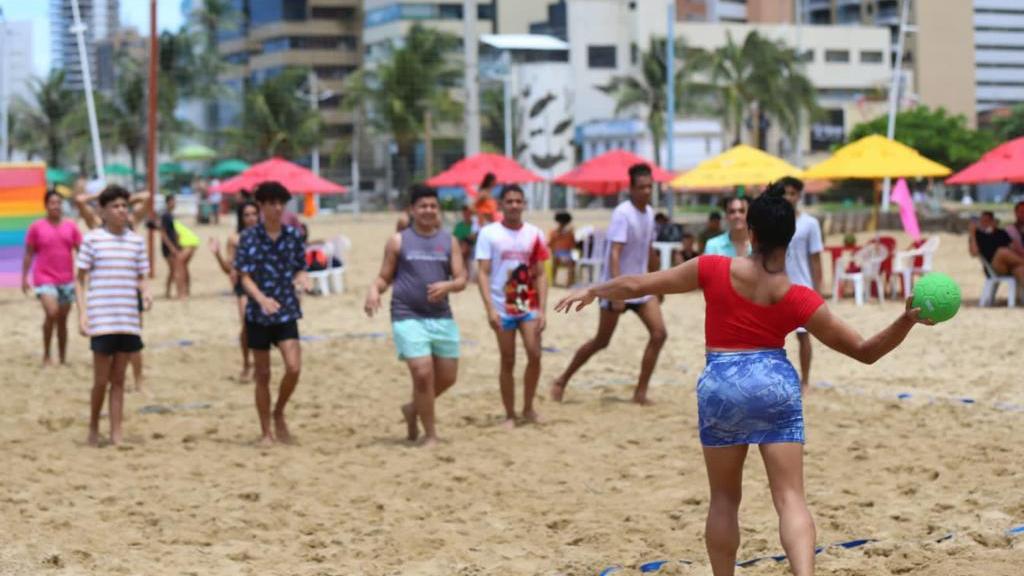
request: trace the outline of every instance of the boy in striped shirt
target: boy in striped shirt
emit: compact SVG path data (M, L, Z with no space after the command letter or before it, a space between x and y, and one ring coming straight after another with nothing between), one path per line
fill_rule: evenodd
M140 314L136 290L141 292L144 307L148 309L152 301L145 278L149 269L144 240L128 228L128 204L130 196L126 189L113 185L107 187L98 198L103 225L85 235L77 260L77 294L80 332L91 339L90 347L93 352L93 383L88 444L99 445L99 420L108 386L109 390L110 444L119 445L123 438L122 429L125 374L130 355L142 349Z

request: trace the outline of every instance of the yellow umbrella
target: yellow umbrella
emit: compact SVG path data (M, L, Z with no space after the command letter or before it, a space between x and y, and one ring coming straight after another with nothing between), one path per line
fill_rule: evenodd
M951 169L923 156L913 148L880 135L869 135L839 149L828 159L807 169L804 173L806 179L871 179L911 177L941 177L951 174Z
M753 147L741 144L705 161L671 181L670 185L675 188L713 189L762 184L767 184L786 176L798 177L802 175L801 170L785 161Z

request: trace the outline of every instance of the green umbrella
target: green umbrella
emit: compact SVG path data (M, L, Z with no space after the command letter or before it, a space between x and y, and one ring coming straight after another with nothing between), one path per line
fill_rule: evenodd
M107 175L120 176L135 176L135 174L129 166L119 163L113 163L105 165L105 172Z
M219 162L210 169L209 175L218 178L223 178L233 176L242 172L249 168L250 165L245 161L238 159L228 159Z
M200 144L192 144L184 147L175 152L174 158L179 161L198 161L211 160L217 156L217 152L210 148Z
M71 182L72 176L68 171L58 168L46 168L46 180L48 185L63 184L68 184Z
M175 162L159 163L158 172L161 176L173 176L186 173L186 169L180 164Z

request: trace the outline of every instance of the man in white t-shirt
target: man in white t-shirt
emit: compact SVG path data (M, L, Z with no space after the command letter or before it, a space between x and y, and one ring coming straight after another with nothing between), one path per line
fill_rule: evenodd
M786 177L778 181L775 185L783 189L785 199L793 205L797 216L794 236L790 242L786 257L786 271L791 283L812 288L817 292L821 293L822 274L821 254L823 250L822 232L818 220L809 214L799 209L803 188L803 182L793 177ZM812 354L810 335L802 327L796 330L798 340L802 389L806 392L808 386Z
M602 283L619 276L644 274L650 271L648 266L658 260L653 254L652 244L655 239L655 224L654 211L650 205L653 188L651 169L647 164L636 164L629 169L630 183L630 199L622 203L614 210L606 236L610 246L601 279ZM649 336L633 401L641 405L648 404L647 389L660 352L667 338L667 332L662 315L659 299L647 295L636 299L623 301L601 301L598 333L578 349L566 370L552 383L551 396L554 401L561 401L570 379L595 353L607 347L622 313L628 310L636 313L647 329Z
M527 356L527 365L524 375L524 391L523 418L528 422L537 422L539 418L533 404L541 370L541 333L544 329L547 287L544 263L550 256L544 233L539 228L523 221L522 216L525 206L525 194L517 185L508 185L502 190L499 201L503 219L484 226L478 233L474 257L478 262L478 283L490 324L496 335L501 359L499 380L502 399L506 414L505 427L516 426L514 370L517 332L521 335Z

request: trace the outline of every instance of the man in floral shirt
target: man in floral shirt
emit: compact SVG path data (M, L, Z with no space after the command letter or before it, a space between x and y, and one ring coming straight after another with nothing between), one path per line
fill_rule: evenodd
M297 322L302 316L297 290L309 289L309 282L305 270L304 247L298 230L282 224L283 209L291 196L287 189L277 182L264 182L255 188L255 198L262 214L262 223L245 230L241 235L234 265L241 275L241 283L249 298L246 313L247 340L254 357L255 399L262 433L261 442L269 444L275 441L290 443L291 439L284 417L284 409L298 382L301 366L301 352ZM280 351L285 368L273 414L273 429L271 428L270 345L276 345Z

